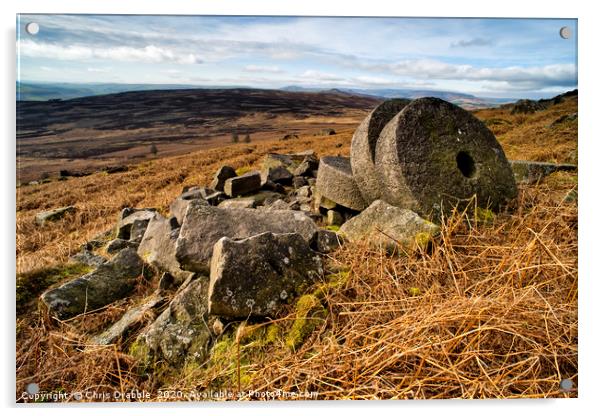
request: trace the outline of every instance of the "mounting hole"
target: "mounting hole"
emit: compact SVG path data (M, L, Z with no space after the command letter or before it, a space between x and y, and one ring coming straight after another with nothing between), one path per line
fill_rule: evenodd
M562 26L559 32L561 38L564 39L569 39L571 36L571 30L569 27L565 26L563 28Z
M456 157L457 166L460 171L464 177L471 178L475 176L476 172L476 168L475 163L473 159L470 154L464 151L460 151Z
M39 29L40 29L39 25L35 22L29 22L25 27L26 32L31 35L35 35L39 33Z

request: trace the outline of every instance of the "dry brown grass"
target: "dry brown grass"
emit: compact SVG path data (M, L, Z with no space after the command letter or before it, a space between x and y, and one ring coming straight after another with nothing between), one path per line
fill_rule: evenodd
M103 391L143 389L156 393L159 388L176 388L190 392L220 385L237 391L236 377L242 373L242 390L317 391L321 399L575 397L578 391L560 392L559 381L568 377L577 384L577 203L565 200L567 193L577 191L577 174L560 172L535 185L522 186L516 203L490 223L479 223L459 213L444 222L441 236L428 251L391 256L363 245L347 245L327 259L328 270L349 270L347 283L329 291L321 303L329 312L299 349L289 350L282 341L259 347L243 343L239 347L244 360L235 354L219 368L192 367L172 374L142 374L131 357L114 347L90 349L87 337L117 319L128 306L141 300L147 292L145 287L135 297L75 321L59 325L33 311L17 319L17 396L31 380L40 383L46 391ZM320 154L348 154L352 130L328 137L302 137L297 141L234 145L201 153L148 162L125 174L93 176L17 189L17 263L19 272L60 264L84 241L113 226L117 212L124 206L154 206L164 210L185 184L206 184L220 163L229 163L235 168L258 165L266 151L287 152L312 148ZM576 147L576 123L547 128L557 117L577 111L576 101L568 101L542 113L514 116L503 110L480 110L476 115L486 120L496 118L510 120L510 128L491 125L510 158L568 161ZM38 230L33 224L33 215L40 210L73 203L80 209L76 216ZM293 309L276 323L283 332L289 330L295 315Z

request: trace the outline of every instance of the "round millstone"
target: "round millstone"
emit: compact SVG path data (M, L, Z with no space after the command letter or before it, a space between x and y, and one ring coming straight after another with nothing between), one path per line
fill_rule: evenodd
M375 163L382 188L382 199L392 205L413 210L424 217L448 212L456 205L461 205L476 195L478 206L488 206L494 209L516 196L517 190L512 171L503 150L493 134L485 125L470 113L459 107L437 98L421 98L411 102L386 125L381 132L376 146Z
M382 103L373 110L362 122L355 131L352 140L350 155L351 159L351 165L354 178L364 200L368 203L381 198L382 185L379 181L376 171L375 163L375 152L378 139L381 132L387 123L407 105L412 101L405 99L391 99Z
M342 206L359 211L365 208L366 204L354 180L349 158L339 157L324 157L320 159L316 184L318 193Z

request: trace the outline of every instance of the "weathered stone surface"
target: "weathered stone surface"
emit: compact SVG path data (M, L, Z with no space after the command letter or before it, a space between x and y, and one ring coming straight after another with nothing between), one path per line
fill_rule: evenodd
M307 198L311 197L312 193L310 187L309 188L308 184L297 189L295 193L300 197Z
M366 204L354 180L349 159L342 157L322 157L320 161L316 186L319 194L324 196L342 206L359 211L365 208Z
M311 156L315 157L313 150L308 150L308 151L290 154L286 154L268 153L265 157L263 164L263 170L267 169L271 167L283 166L289 170L289 172L294 173L295 169L304 161L306 157Z
M432 236L438 234L439 230L438 226L422 218L412 211L390 205L378 199L361 213L345 222L339 232L347 239L351 241L369 241L375 245L390 249L400 245L408 249L413 249L428 242Z
M317 229L314 222L302 213L291 211L277 210L271 211L251 209L223 209L202 205L192 201L187 210L176 246L176 256L183 269L199 272L207 272L214 244L222 237L237 238L247 238L254 235L266 232L283 233L289 233L298 232L308 243Z
M36 223L41 226L48 222L56 221L64 217L66 214L73 213L77 210L75 206L65 206L67 207L62 207L47 211L39 212L41 213L36 214L35 219Z
M173 365L179 365L186 361L202 362L206 359L211 335L207 310L207 301L208 279L204 277L199 277L188 284L176 295L167 308L137 339L132 352L147 361L151 362L158 359L163 359Z
M466 202L476 194L478 204L496 209L517 195L517 190L512 171L501 146L487 127L469 112L445 101L435 98L421 98L411 102L388 123L381 132L377 143L375 163L382 188L386 189L381 198L394 206L410 209L425 217L448 212L455 206Z
M262 189L265 190L279 193L284 194L286 193L286 188L281 184L275 183L269 180L262 184Z
M558 171L577 171L577 165L567 164L558 164L539 162L516 160L512 160L510 163L516 181L523 183L534 183L551 174Z
M113 254L126 248L131 248L138 249L139 243L133 241L120 239L113 239L107 243L105 249L108 254Z
M375 155L377 142L380 134L385 125L407 105L412 100L404 99L392 99L384 102L377 106L362 122L355 131L352 140L350 153L353 176L360 192L367 203L381 198L382 183L380 183L375 165Z
M180 230L179 226L174 217L167 219L156 212L149 223L145 234L138 248L138 255L148 264L150 264L162 271L170 273L174 278L177 283L181 283L191 274L181 269L176 257L176 242L178 238ZM202 202L194 200L198 203L202 204Z
M235 208L239 209L246 208L254 208L256 204L255 200L252 198L243 197L245 198L237 198L225 200L221 202L218 206L219 208L226 209Z
M314 155L310 155L305 157L303 161L297 167L292 173L296 176L312 176L314 171L318 169L319 165L319 161Z
M226 180L237 176L235 169L229 166L221 166L214 176L214 178L210 185L211 188L217 191L223 191Z
M339 248L343 245L343 238L339 237L337 233L329 230L320 229L314 236L310 244L311 248L321 253L329 253Z
M317 211L319 207L326 209L335 209L337 206L336 202L333 201L322 195L318 192L315 196L315 200L316 210Z
M70 257L70 260L74 262L93 267L96 267L104 263L108 260L106 258L95 254L88 250L85 249L80 251L74 255Z
M148 225L149 220L134 220L131 224L130 231L129 233L130 237L128 241L135 243L139 243L142 239Z
M142 274L143 263L134 249L125 249L117 254L113 259L102 264L95 270L85 275L70 281L57 288L45 292L41 298L51 313L60 319L65 319L100 308L116 300L126 297L133 291L138 277Z
M514 103L512 109L511 114L528 114L544 110L549 107L551 102L547 100L542 100L536 101L528 99L522 99Z
M131 330L140 325L152 314L154 309L161 305L164 301L163 297L155 293L145 300L141 304L130 309L123 315L119 321L112 325L105 331L92 339L92 343L99 345L107 345L115 343L121 338L129 333Z
M191 200L198 200L200 204L205 204L209 205L209 203L203 198L203 194L200 189L185 192L170 203L170 212L172 216L176 218L178 224L182 224L183 218L187 208Z
M314 282L323 272L320 257L310 249L307 241L300 234L274 234L268 232L237 241L227 238L220 239L215 245L211 265L209 292L209 313L230 318L241 318L274 316L282 305L299 294L301 288Z
M343 224L344 223L344 219L342 215L338 211L332 210L328 210L327 213L327 224L333 226L339 226Z
M271 181L275 183L286 184L290 184L293 177L292 173L287 169L283 166L278 166L274 167L269 167L265 169L261 172L261 181L264 185L267 181Z
M224 193L230 197L235 197L241 195L247 194L259 190L261 187L261 176L260 172L252 171L240 176L235 177L227 179L224 186Z
M132 237L139 238L141 233L143 235L149 220L155 215L156 210L152 208L144 209L124 208L121 213L116 228L116 237L125 240L130 240Z
M308 182L306 178L302 176L295 176L292 182L294 189L297 189L308 185Z
M290 208L288 203L283 200L279 199L266 206L265 207L266 210L289 210Z

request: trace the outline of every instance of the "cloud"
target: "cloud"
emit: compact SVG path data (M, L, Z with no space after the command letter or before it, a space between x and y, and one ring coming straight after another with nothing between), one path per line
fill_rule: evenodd
M26 40L19 40L19 53L24 56L40 58L46 58L64 60L83 60L98 59L135 62L156 63L171 62L181 64L198 64L203 62L199 56L194 54L179 51L153 45L144 46L139 48L126 46L108 47L96 47L77 45L59 45L48 43L40 43L25 39Z
M90 67L89 67L87 69L88 72L105 73L106 73L111 71L111 68Z
M490 39L481 38L477 37L478 38L474 38L466 40L462 40L455 42L453 42L449 45L453 48L459 48L473 47L492 46L494 42Z
M451 64L436 60L419 59L421 60L406 60L388 64L373 64L364 62L360 63L356 62L354 66L359 66L365 70L393 74L417 79L438 80L501 82L537 89L549 86L574 86L577 81L577 72L575 64L556 64L533 67L522 67L514 66L498 68L481 67L465 64Z
M255 65L251 64L244 67L243 69L248 72L259 72L276 73L280 73L285 72L277 66L275 66Z

